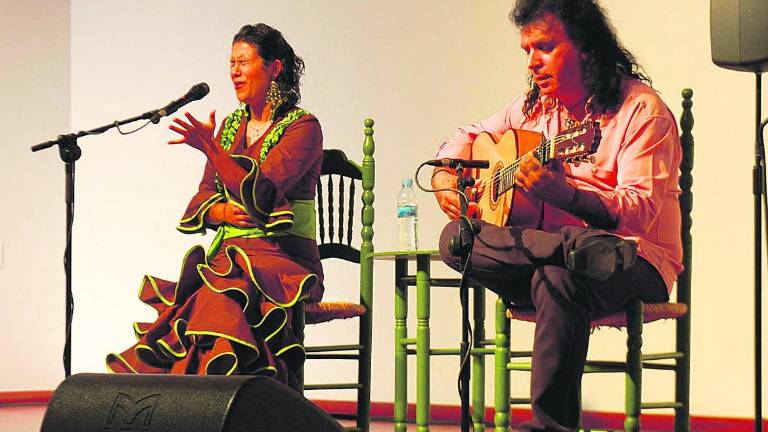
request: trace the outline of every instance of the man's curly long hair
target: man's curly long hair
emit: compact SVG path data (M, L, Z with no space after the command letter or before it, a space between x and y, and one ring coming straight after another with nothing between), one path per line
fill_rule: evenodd
M283 65L282 70L275 80L283 98L283 102L277 109L274 117L280 117L296 106L301 99L300 88L300 78L304 71L304 63L301 57L297 56L280 31L262 23L254 25L244 25L233 38L233 44L237 42L245 42L256 47L260 56L267 64L279 59Z
M518 28L522 28L550 13L556 16L563 24L566 33L579 51L585 55L581 60L581 70L587 93L592 96L593 109L599 112L609 111L618 107L622 101L621 88L622 80L628 78L635 79L651 84L650 78L643 74L633 55L621 45L602 8L592 0L518 0L508 17ZM539 98L540 89L529 75L530 88L524 106L526 117L531 114Z

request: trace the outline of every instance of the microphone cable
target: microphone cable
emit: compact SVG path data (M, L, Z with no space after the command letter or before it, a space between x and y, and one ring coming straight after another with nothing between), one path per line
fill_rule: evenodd
M148 119L145 123L135 129L129 131L125 131L121 130L119 121L116 121L113 123L117 131L122 135L128 135L137 132L145 127L151 123L153 123L149 120Z

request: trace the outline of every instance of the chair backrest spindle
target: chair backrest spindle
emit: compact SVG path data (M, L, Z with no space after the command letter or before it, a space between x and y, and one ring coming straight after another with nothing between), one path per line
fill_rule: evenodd
M334 203L333 190L334 184L333 179L333 175L329 174L327 177L328 203L328 224L329 242L333 244L334 232L335 234L334 223Z
M317 203L318 225L319 230L318 243L325 243L326 239L325 218L324 213L324 209L323 190L321 182L318 182L317 187Z
M348 219L350 222L354 220L354 207L355 199L354 201L355 191L355 183L353 180L350 184L349 202ZM347 245L351 247L353 224L349 223L347 228Z
M339 176L338 201L339 201L338 214L339 225L338 228L338 243L343 243L344 227L344 220L345 198L345 184L343 176ZM350 220L348 225L351 225L352 221Z

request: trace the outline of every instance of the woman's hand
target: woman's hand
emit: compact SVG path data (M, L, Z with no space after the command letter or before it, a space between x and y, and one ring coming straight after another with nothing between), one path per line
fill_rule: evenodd
M540 199L547 201L556 206L562 208L572 199L574 192L574 188L567 183L565 171L562 163L558 160L553 160L545 167L540 162L531 152L523 156L518 170L515 174L515 183L526 191L530 192Z
M172 145L185 143L194 148L206 154L210 151L215 150L214 138L215 120L215 111L211 111L208 122L202 123L189 113L185 111L185 116L190 123L186 122L177 117L173 119L173 123L167 127L182 136L178 138L167 142Z
M206 220L213 225L220 225L226 223L226 224L242 228L250 228L258 226L254 219L251 218L244 209L236 205L227 202L225 203L216 203L210 208L206 215Z

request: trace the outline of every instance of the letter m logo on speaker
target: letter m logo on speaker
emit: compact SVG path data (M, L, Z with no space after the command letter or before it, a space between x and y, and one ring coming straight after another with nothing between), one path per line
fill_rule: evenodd
M107 418L104 431L117 431L126 432L137 431L148 432L150 429L152 418L160 394L155 394L142 397L136 399L125 393L118 393L115 398Z

